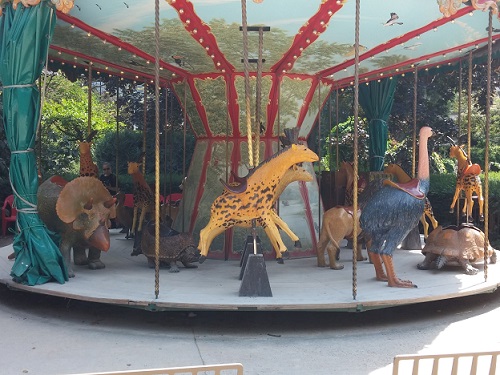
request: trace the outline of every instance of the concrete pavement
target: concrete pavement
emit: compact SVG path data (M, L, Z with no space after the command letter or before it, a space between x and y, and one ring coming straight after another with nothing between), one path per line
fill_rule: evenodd
M0 318L2 354L0 358L0 372L7 375L28 374L46 375L73 374L97 371L111 371L240 362L246 375L344 374L355 375L380 375L391 374L393 356L400 354L461 352L500 349L500 327L497 322L500 311L500 292L358 313L327 312L153 312L9 290L6 286L0 284Z

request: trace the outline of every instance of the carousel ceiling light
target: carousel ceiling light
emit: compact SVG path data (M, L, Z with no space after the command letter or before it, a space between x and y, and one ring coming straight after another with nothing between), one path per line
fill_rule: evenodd
M61 55L62 54L61 51L58 51L58 54Z
M74 66L72 67L76 69L76 65L72 65Z
M188 19L184 22L188 25L189 25L191 21L189 20L191 19Z
M121 51L123 49L120 47L118 47L118 51Z
M403 77L406 75L403 73L402 76Z
M433 30L435 33L437 30L436 26Z
M204 39L202 38L200 38L199 41L199 43L203 43Z
M91 35L90 31L89 33L88 31L87 36L90 37Z
M179 11L180 14L183 14L184 12L185 11L181 8Z
M74 28L76 26L73 24L72 23L71 28Z
M107 44L105 43L107 42L104 38L103 43L103 44Z
M195 34L199 31L197 29L193 29L193 33Z
M138 79L140 77L136 75L135 78Z
M293 59L297 59L298 57L299 56L295 55L294 54Z

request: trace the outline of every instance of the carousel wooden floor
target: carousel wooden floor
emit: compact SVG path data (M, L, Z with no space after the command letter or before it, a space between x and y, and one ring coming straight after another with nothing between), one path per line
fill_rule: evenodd
M76 277L61 285L54 282L32 287L18 284L11 280L10 273L12 262L6 258L12 251L12 245L0 247L0 282L14 289L66 298L126 306L156 311L173 310L232 310L359 311L461 297L475 294L493 292L500 284L499 264L488 265L488 276L485 282L483 264L476 264L480 272L473 276L465 275L459 266L449 266L445 269L428 271L418 270L416 265L424 259L419 250L397 250L394 256L395 269L400 278L412 280L419 287L410 289L390 288L387 283L375 281L373 265L366 261L357 263L357 281L356 298L353 299L351 250L342 249L340 260L346 267L339 271L316 267L316 258L291 259L280 265L273 261L266 261L266 268L272 293L272 297L240 297L240 266L238 261L207 260L196 269L187 269L180 265L180 273L170 273L165 269L160 269L159 296L155 299L155 285L154 270L148 267L146 258L142 255L135 257L130 256L134 240L126 240L119 230L111 230L111 249L100 257L106 265L105 269L94 271L84 267L75 267Z

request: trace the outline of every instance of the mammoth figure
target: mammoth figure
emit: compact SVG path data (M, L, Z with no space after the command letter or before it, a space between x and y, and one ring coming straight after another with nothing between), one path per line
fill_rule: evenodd
M110 246L109 232L107 224L112 210L116 201L100 181L93 177L79 177L69 182L58 176L53 176L40 185L37 196L38 202L38 213L42 221L46 224L47 228L61 235L59 248L65 261L69 277L75 277L71 264L71 250L73 246L74 256L74 264L79 265L87 265L92 269L105 268L104 264L100 260L100 251L107 251ZM88 257L84 251L90 246Z

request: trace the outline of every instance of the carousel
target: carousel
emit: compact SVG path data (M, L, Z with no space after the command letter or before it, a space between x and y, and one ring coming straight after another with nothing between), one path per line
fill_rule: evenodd
M425 124L417 124L417 75L437 69L472 70L476 61L487 61L484 75L488 77L487 97L491 97L491 61L496 53L495 42L500 36L498 2L480 0L423 2L419 0L400 1L318 0L314 1L258 0L159 0L147 5L142 1L0 0L0 77L3 87L4 124L11 153L10 177L17 213L13 245L0 248L0 282L16 290L153 310L281 310L360 311L493 292L500 283L495 251L488 242L488 159L490 103L486 105L485 127L486 151L483 167L470 161L470 123L466 131L468 145L451 145L450 155L458 160L456 191L450 191L450 205L461 201L465 219L454 227L438 227L426 196L430 188L428 140L437 134ZM155 185L153 189L144 181L144 159L127 163L135 187L131 207L133 241L107 225L120 212L121 202L101 185L91 151L93 133L90 108L88 116L88 134L80 136L80 176L69 182L57 176L39 180L35 147L43 103L43 80L49 69L62 66L88 75L90 92L95 73L155 87ZM160 91L173 92L182 108L184 127L193 132L196 141L191 163L185 166L180 206L173 222L166 224L158 207L165 203L160 186L159 138L166 121L160 118ZM345 176L341 202L330 197L338 195L338 186L323 187L321 153L307 147L311 137L336 124L332 107L328 124L320 113L346 90L353 90L353 163L335 162L336 176ZM386 159L388 128L398 76L415 76L413 119L406 132L413 134L412 171L407 174ZM360 197L358 130L360 108L366 118L369 141L369 171L366 176L369 193ZM470 223L474 202L477 208L482 230ZM428 235L427 217L434 230ZM420 219L425 233L417 232Z

